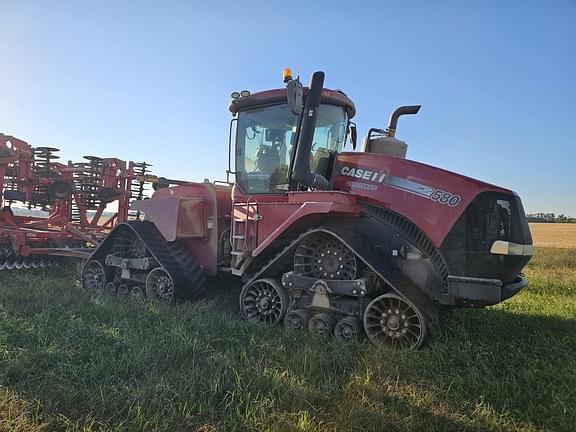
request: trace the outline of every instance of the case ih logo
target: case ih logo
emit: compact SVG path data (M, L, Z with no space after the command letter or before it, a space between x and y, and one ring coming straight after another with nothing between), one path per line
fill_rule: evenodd
M454 207L459 205L461 201L461 196L447 191L440 188L419 183L419 182L400 177L389 175L388 171L373 171L355 167L343 166L340 170L341 175L360 180L367 180L371 182L386 184L386 186L401 190L430 200L450 207ZM379 186L370 183L350 181L345 184L352 189L377 190Z
M367 180L379 183L383 183L386 178L387 172L377 172L360 168L351 167L347 166L343 166L340 171L342 175L358 179Z

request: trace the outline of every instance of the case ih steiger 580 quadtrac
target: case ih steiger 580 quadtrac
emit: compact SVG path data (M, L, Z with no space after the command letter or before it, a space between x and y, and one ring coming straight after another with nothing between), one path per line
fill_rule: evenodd
M330 334L346 341L365 333L372 342L400 347L420 347L436 321L438 306L475 307L496 304L514 295L527 284L521 271L532 255L531 236L520 199L514 192L434 167L405 159L406 145L394 137L399 116L418 112L419 106L402 107L393 112L388 129L370 129L361 152L343 152L348 137L355 148L354 104L342 91L323 89L324 73L315 72L309 88L305 88L285 70L286 88L255 93L233 93L230 108L234 118L231 124L230 147L234 149L235 184L185 183L158 189L151 199L136 202L132 207L144 212L147 220L122 223L109 234L84 265L82 279L85 288L170 302L198 297L205 291L205 277L227 272L242 278L243 286L240 296L240 309L247 320Z

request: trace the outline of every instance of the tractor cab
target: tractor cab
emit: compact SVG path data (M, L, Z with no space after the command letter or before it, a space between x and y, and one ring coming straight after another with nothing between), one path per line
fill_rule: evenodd
M230 110L235 116L231 125L231 138L235 137L235 149L234 153L236 185L246 194L284 194L288 191L302 190L308 186L294 178L294 166L297 161L297 149L302 140L301 130L304 124L303 105L296 109L288 102L290 95L290 89L280 89L250 94L246 91L233 93ZM330 176L336 154L343 151L350 127L350 120L355 114L354 104L345 94L337 90L322 89L320 101L317 111L309 149L300 162L305 164L310 172L326 178ZM303 102L307 97L310 89L302 88Z

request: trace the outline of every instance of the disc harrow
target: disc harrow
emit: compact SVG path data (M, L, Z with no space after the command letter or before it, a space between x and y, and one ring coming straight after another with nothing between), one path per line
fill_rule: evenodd
M32 147L26 142L12 136L0 134L0 245L0 270L24 269L51 265L57 258L62 256L80 258L87 257L114 226L129 219L129 203L145 198L146 180L140 176L147 171L149 164L123 161L115 158L103 158L95 156L85 156L82 162L60 163L59 149L52 147ZM138 183L138 189L133 188Z
M13 249L8 247L0 248L0 271L12 270L29 269L43 268L55 266L60 262L60 258L56 256L37 254L39 255L31 255L25 256L15 253Z

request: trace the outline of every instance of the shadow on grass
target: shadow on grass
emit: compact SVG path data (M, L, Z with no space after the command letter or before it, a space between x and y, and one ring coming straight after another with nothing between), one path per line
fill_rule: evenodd
M576 365L576 321L552 316L531 315L496 309L480 310L456 310L446 314L443 320L443 329L428 349L418 353L402 353L399 357L402 363L400 371L404 383L409 386L427 385L440 402L450 402L452 412L464 412L471 418L479 418L479 412L486 412L486 419L503 420L502 429L508 429L508 423L521 425L521 429L530 424L552 430L572 430L576 416L575 371Z

